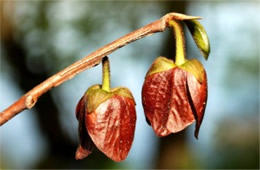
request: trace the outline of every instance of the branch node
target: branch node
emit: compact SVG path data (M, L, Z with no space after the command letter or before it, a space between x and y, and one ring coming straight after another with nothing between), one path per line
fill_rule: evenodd
M30 94L26 99L25 103L26 107L26 108L30 109L31 108L36 104L37 100L38 99L34 99Z

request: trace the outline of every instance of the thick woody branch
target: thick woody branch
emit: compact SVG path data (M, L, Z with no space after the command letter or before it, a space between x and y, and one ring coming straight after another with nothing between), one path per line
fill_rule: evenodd
M76 75L83 71L92 67L99 64L102 60L102 58L113 52L118 49L128 44L144 37L152 34L158 32L162 32L169 26L168 24L170 20L174 20L199 19L199 17L194 17L176 13L170 13L155 21L120 38L112 42L97 50L85 57L57 73L46 80L29 91L23 96L10 106L6 109L0 113L0 125L2 125L19 113L24 110L32 108L36 103L39 97L51 89L58 86L64 82L72 78Z

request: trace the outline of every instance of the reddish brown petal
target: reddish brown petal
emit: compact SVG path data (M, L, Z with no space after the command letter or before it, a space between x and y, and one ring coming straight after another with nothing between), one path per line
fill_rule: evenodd
M77 160L82 159L88 156L92 152L95 147L95 146L86 130L85 121L85 105L84 98L82 97L79 102L76 108L76 116L79 122L78 131L80 140L80 144L77 149L75 157Z
M148 121L149 121L155 132L158 136L165 136L171 133L170 130L168 130L166 125L168 120L169 109L171 100L172 80L172 70L168 70L168 71L159 72L146 77L142 90L142 101L145 114Z
M159 136L167 136L168 134L177 132L182 130L189 125L195 120L190 106L187 94L187 85L186 87L187 77L186 79L187 73L183 70L176 67L175 68L161 72L149 75L146 79L143 86L142 93L142 98L144 110L146 116L150 122L155 132Z
M80 160L85 158L90 154L91 154L92 151L89 150L84 148L82 145L79 145L76 152L75 157L76 160Z
M190 103L193 109L196 121L196 127L195 132L194 134L197 139L198 137L199 130L202 122L205 110L207 99L207 78L205 70L204 72L204 81L200 84L193 75L189 74L188 75L187 79L190 99Z
M177 132L182 130L195 121L193 113L191 107L189 103L188 93L187 84L187 72L183 70L178 68L174 68L173 71L173 87L171 105L171 110L168 125L169 123L168 128L172 129L172 132Z
M95 111L86 115L86 123L89 134L96 146L106 155L110 158L115 161L121 161L125 159L131 147L133 141L135 128L136 119L135 104L133 100L129 98L121 96L115 95L99 105L95 110Z

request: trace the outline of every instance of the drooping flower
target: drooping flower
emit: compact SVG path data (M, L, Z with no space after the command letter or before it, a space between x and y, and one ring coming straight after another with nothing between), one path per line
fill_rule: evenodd
M95 85L91 87L87 90L85 94L79 102L76 110L76 114L79 121L79 125L80 145L77 150L76 155L76 159L83 159L91 153L95 146L107 156L111 159L115 161L121 161L125 159L129 152L133 142L135 129L136 119L135 102L133 97L131 93L127 88L121 87L115 88L110 90L109 83L109 70L104 71L104 69L108 69L108 57L103 60L103 81L103 85Z
M183 35L183 31L181 23L183 21L188 27L196 44L201 51L204 57L207 59L210 51L209 41L206 32L200 23L193 19L197 19L196 17L181 15L176 15L169 22L169 26L173 28L176 42L176 53L175 60L168 59L164 57L158 57L153 63L146 75L142 90L142 101L145 115L148 122L158 136L166 136L172 133L179 132L191 124L196 121L195 137L198 138L199 131L203 118L205 110L207 98L207 75L201 63L195 59L187 60L185 54L185 40Z
M172 133L179 132L196 120L196 130L195 135L197 138L200 125L202 121L205 109L207 97L207 80L206 73L201 64L195 59L186 62L182 65L178 66L171 60L164 57L158 57L153 63L146 76L142 91L142 99L145 115L155 132L159 136L166 136Z

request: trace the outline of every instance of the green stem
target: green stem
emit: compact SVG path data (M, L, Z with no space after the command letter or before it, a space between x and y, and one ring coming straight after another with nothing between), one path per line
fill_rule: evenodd
M176 45L176 51L175 64L177 65L181 65L186 61L185 52L185 40L182 26L179 21L174 20L171 20L170 22L169 20L169 24L173 29L175 35Z
M109 60L107 56L103 58L102 63L103 74L102 81L102 89L108 92L110 92L110 69Z

